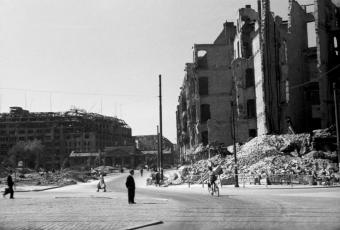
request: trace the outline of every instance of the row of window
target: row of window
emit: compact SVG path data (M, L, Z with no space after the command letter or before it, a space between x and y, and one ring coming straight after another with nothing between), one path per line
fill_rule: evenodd
M199 88L199 95L202 96L209 95L209 81L208 77L200 77L199 80L199 84L198 82ZM254 69L250 68L247 68L245 72L245 86L246 88L253 87L255 84L254 73Z
M210 105L208 104L202 104L200 108L201 110L201 114L200 121L203 123L207 122L211 117L210 109ZM251 100L247 100L247 117L250 118L255 118L256 116L256 104L254 99L249 99Z

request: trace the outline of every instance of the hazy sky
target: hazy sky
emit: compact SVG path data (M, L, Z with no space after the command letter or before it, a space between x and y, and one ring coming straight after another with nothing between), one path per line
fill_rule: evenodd
M176 142L176 128L175 113L180 87L183 81L185 62L192 62L192 46L196 43L212 43L221 31L225 21L235 21L237 9L249 3L256 9L257 0L0 0L0 112L8 112L10 106L21 106L32 111L66 111L72 106L107 115L122 118L132 127L133 135L155 134L159 119L158 110L158 75L163 74L163 135L172 141ZM272 0L272 11L287 19L288 0Z

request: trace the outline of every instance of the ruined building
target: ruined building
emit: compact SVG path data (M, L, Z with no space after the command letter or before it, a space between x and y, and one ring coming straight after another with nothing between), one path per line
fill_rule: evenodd
M106 146L121 146L133 144L133 140L131 134L131 129L124 121L114 117L110 117L92 113L88 113L82 110L74 109L63 113L47 112L30 112L19 107L11 107L9 113L4 113L0 114L0 162L6 157L9 149L20 141L27 141L36 139L41 140L44 147L44 154L47 154L49 158L47 164L54 167L59 167L64 158L69 156L70 152L102 152Z
M339 21L339 8L329 0L316 0L312 5L301 5L295 0L289 1L289 9L288 22L270 12L270 0L258 1L258 11L253 10L249 5L239 11L239 16L237 22L237 31L234 42L234 60L232 64L234 80L234 89L237 115L237 139L242 142L247 139L247 130L250 137L255 134L254 127L257 131L257 135L293 132L308 132L314 129L325 128L335 123L334 114L334 102L332 98L332 84L339 81L339 56L338 51Z
M228 145L232 143L230 128L231 109L230 106L220 106L223 105L229 105L232 100L232 76L230 64L233 56L233 40L235 33L235 27L233 23L226 22L222 31L213 44L194 44L194 58L193 63L186 64L185 72L186 73L179 97L179 104L177 108L177 135L180 152L182 159L186 159L187 155L193 152L195 147L200 143L204 145L211 143L216 143Z
M182 158L193 152L200 143L207 144L216 142L228 145L232 143L231 132L231 115L235 113L236 142L244 142L257 135L269 134L309 132L319 128L326 128L335 123L335 111L332 86L334 82L338 91L340 87L340 51L339 47L340 31L340 0L314 0L313 4L301 5L295 0L289 0L289 12L287 21L271 12L270 0L258 0L257 10L253 9L248 5L239 10L235 28L232 23L226 23L223 31L213 45L194 45L194 62L186 65L186 73L179 99L179 104L177 108L177 135L179 148Z
M247 4L245 8L239 9L238 14L235 39L234 40L234 59L231 63L233 78L233 86L234 88L233 93L235 104L234 112L236 117L235 121L237 129L236 130L236 140L243 142L257 135L256 104L255 89L254 66L253 44L253 40L256 35L256 27L258 20L258 13Z
M289 95L289 107L287 113L292 119L293 125L298 132L309 131L316 128L326 128L335 123L334 102L333 97L332 84L335 83L338 90L340 87L340 52L339 48L340 36L340 8L335 5L331 0L315 0L314 4L306 6L300 5L294 0L290 0L288 33L289 37L287 50L289 67L288 71Z

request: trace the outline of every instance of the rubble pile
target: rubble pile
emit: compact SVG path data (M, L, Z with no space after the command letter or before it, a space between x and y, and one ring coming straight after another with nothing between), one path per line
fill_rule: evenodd
M58 171L52 172L37 172L33 170L25 169L12 175L15 180L17 185L22 185L20 184L29 185L54 185L61 186L75 184L78 182L86 182L93 179L98 179L98 177L88 172L83 172L74 170L66 169ZM5 181L7 176L0 180Z
M312 175L318 178L328 176L339 177L337 164L336 145L334 145L334 130L330 128L323 130L316 130L309 134L265 135L254 138L240 147L237 153L238 172L242 178L252 176L254 178L260 175L275 175L279 176L284 175ZM219 178L226 183L233 183L234 171L234 158L231 154L225 157L218 155L207 160L202 160L198 161L191 166L183 166L179 174L183 182L200 183L207 180L206 174L210 165L214 167L220 166L223 171Z

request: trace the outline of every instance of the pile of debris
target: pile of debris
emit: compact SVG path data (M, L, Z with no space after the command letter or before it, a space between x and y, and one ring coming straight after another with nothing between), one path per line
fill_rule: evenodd
M337 181L340 177L339 170L337 164L336 145L334 128L322 130L316 130L310 134L278 135L265 135L254 138L237 149L238 172L240 178L256 178L262 175L261 177L271 175L279 176L292 175L307 175L315 177L315 180L326 177L333 177ZM234 160L234 156L228 155L225 157L218 155L207 160L201 160L189 166L182 166L178 172L182 182L201 183L207 180L207 176L208 166L219 167L224 172L219 176L224 183L233 183L235 165Z
M86 182L90 180L98 179L98 176L85 171L80 171L68 169L64 169L59 171L42 171L38 172L34 170L26 169L26 168L18 171L12 175L17 185L52 185L61 186L75 184L78 182ZM1 178L1 181L5 184L7 175L6 177Z

